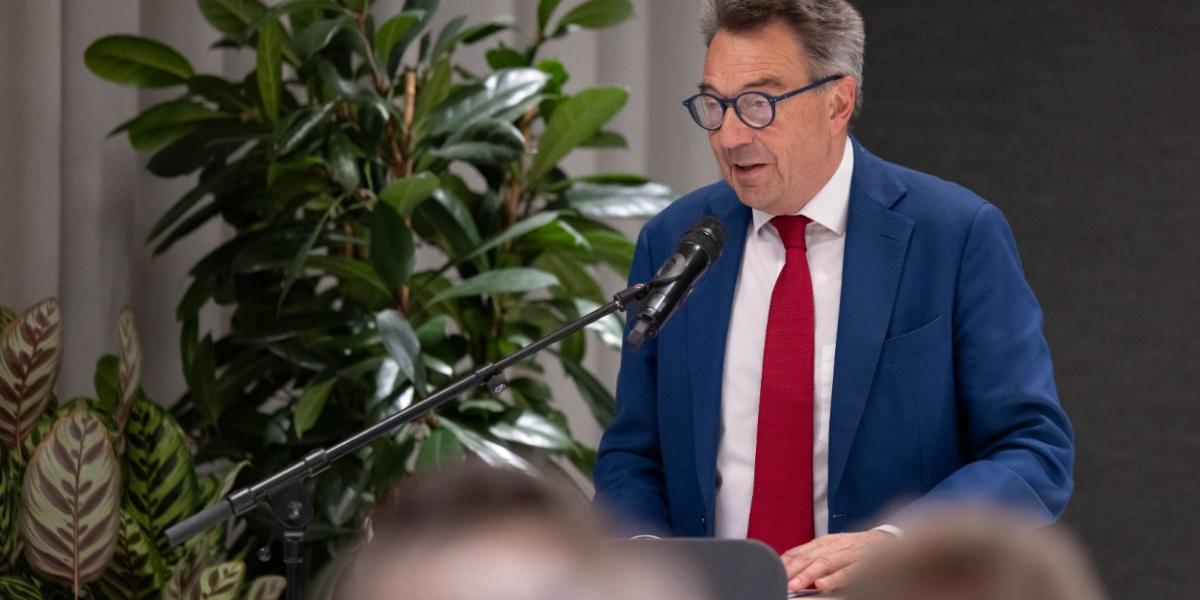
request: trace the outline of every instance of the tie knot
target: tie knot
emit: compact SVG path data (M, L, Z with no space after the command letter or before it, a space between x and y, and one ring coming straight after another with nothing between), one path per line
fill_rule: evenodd
M777 216L772 218L771 222L775 227L779 234L785 248L790 249L798 248L806 251L805 230L806 226L811 220L809 217L795 215L797 216Z

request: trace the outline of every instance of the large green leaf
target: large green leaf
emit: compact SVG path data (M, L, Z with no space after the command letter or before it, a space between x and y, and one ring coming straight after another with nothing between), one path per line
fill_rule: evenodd
M328 45L339 32L353 27L353 18L344 15L335 18L319 20L305 27L295 38L294 44L300 58L307 61Z
M379 199L389 204L401 215L407 217L421 203L433 195L440 185L438 178L430 172L422 172L391 183L379 193Z
M439 293L430 300L431 305L447 299L502 293L521 293L548 287L558 283L558 278L551 274L537 269L517 267L492 270L479 274Z
M386 284L394 289L407 282L412 273L415 262L415 246L412 232L398 212L389 203L379 202L372 215L370 256L375 269Z
M429 436L422 443L416 461L416 470L421 471L428 471L437 470L447 466L461 463L464 458L464 448L454 431L446 428L437 428L432 430Z
M561 362L567 374L575 383L584 400L597 422L603 427L607 427L613 420L615 408L615 401L610 393L596 378L577 362L563 358Z
M131 307L125 306L120 313L119 320L118 335L120 343L119 368L119 379L120 401L115 416L118 427L123 431L129 411L141 382L142 366L142 349L136 326L134 315Z
M229 116L215 111L203 105L189 100L179 99L158 104L148 109L133 119L119 126L113 133L126 130L132 147L141 151L155 150L197 130L208 122Z
M579 5L567 13L559 22L552 37L560 37L566 34L572 26L594 29L612 26L629 19L633 13L633 6L631 0L589 0Z
M61 316L57 302L54 298L47 298L24 312L0 332L0 442L4 447L14 451L18 449L35 422L49 406L62 355Z
M120 519L120 531L116 549L111 562L95 586L102 597L108 600L151 600L159 597L159 591L165 583L169 573L166 563L158 551L152 539L139 522L127 511L122 511Z
M568 432L561 426L535 411L525 411L519 415L514 422L501 421L492 425L489 429L490 433L498 438L532 447L564 451L573 448L575 443Z
M83 585L99 578L111 559L117 543L120 521L121 471L105 425L87 410L79 407L56 421L50 433L39 446L26 469L21 498L20 529L25 545L25 556L31 567L46 578L65 584L79 597Z
M443 416L439 418L440 425L453 432L464 447L491 466L499 468L511 468L523 471L532 475L538 475L537 469L528 461L508 448L464 425L459 424Z
M421 349L419 338L406 318L395 310L388 309L380 312L376 316L376 324L380 337L389 356L396 364L400 372L410 381L414 382L419 393L423 396L424 390L424 376L423 367L418 365Z
M316 424L334 386L337 382L336 377L320 382L311 384L305 389L296 405L293 415L293 421L295 433L298 439L302 438L303 433Z
M194 513L201 505L200 490L187 444L186 436L165 410L140 394L134 401L126 431L125 470L128 477L126 488L127 508L142 527L153 536ZM169 554L165 538L155 538L160 552Z
M360 185L359 171L355 160L353 145L346 134L339 129L335 129L329 139L328 156L329 167L339 185L347 192L352 192Z
M538 149L528 176L529 185L534 188L550 170L575 147L592 137L620 110L627 100L628 91L620 87L599 87L585 90L560 103L555 109L538 145Z
M553 13L562 0L540 0L538 6L537 14L538 26L538 31L544 34L548 23Z
M599 219L647 219L656 215L672 201L674 197L670 189L663 185L654 183L633 186L581 183L577 183L566 190L563 195L567 205L586 216Z
M378 28L375 38L375 50L378 60L387 70L389 74L393 74L407 45L399 42L412 39L408 36L423 19L426 13L422 10L405 11L390 18Z
M305 267L319 269L342 280L344 284L350 282L358 282L363 284L386 299L391 297L391 291L368 263L358 260L341 256L335 256L314 255L308 257L304 262Z
M205 19L215 28L223 33L230 40L240 40L245 34L247 29L267 9L257 0L197 0L200 10Z
M267 21L260 29L257 47L257 66L256 73L260 96L264 111L272 123L277 120L279 113L279 105L282 92L282 60L284 31L278 21L272 19Z
M509 122L495 119L485 119L474 123L454 133L442 147L432 150L430 154L446 160L459 160L485 166L499 166L511 162L525 153L525 139L519 130Z
M503 70L493 74L456 100L445 104L428 115L421 125L420 137L435 137L447 134L487 118L500 118L516 109L524 108L536 101L538 93L548 79L548 75L537 69L520 68Z
M100 77L116 83L141 87L162 87L185 83L194 73L192 66L179 52L159 42L143 37L127 35L105 36L89 45L85 52L85 63L90 70Z
M298 149L312 138L329 116L336 104L335 102L329 102L318 106L306 108L301 112L295 113L297 116L290 126L281 130L282 134L278 137L276 145L278 157L282 157L292 153Z
M558 213L551 211L540 212L518 222L501 232L485 241L478 247L468 254L456 260L455 263L464 262L482 254L508 241L515 239L546 226L558 218Z
M268 575L255 578L248 587L244 600L278 600L285 590L286 586L286 578L276 575Z

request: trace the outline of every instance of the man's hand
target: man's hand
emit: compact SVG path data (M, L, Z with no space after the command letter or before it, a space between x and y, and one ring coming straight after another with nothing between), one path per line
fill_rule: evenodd
M830 590L842 587L848 583L859 563L874 549L894 538L891 534L876 529L867 532L825 535L788 551L781 556L787 574L789 591L798 591L815 586L821 590Z

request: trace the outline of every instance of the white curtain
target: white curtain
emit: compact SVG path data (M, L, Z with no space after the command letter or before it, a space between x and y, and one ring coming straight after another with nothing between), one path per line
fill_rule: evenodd
M143 242L152 224L191 184L187 178L163 180L143 170L148 156L133 152L124 136L106 137L109 131L139 111L179 91L139 91L105 82L92 75L83 64L83 49L100 36L127 32L165 41L188 57L197 71L240 77L253 67L252 53L209 49L217 37L192 0L6 0L1 27L0 64L6 67L0 106L0 304L20 309L53 294L62 304L65 348L63 368L56 392L61 399L92 393L92 375L96 359L117 349L116 318L121 306L131 305L136 312L145 350L143 383L153 399L170 404L184 389L179 363L174 307L187 286L187 270L228 233L212 222L157 258ZM626 171L646 174L683 193L718 177L703 132L690 121L678 102L694 91L705 51L696 26L700 0L635 0L635 19L601 32L581 32L546 46L543 54L561 59L571 73L568 90L599 84L623 84L630 89L630 101L612 126L629 140L629 150L579 151L564 163L569 172ZM463 13L474 21L505 14L514 16L521 37L536 20L537 0L442 0L438 22ZM585 441L594 442L599 435L570 384L559 382L553 386L571 418L574 431ZM595 347L587 362L611 389L615 382L617 356ZM484 46L461 49L458 56L469 66L482 71ZM399 10L403 0L375 2L377 14L390 15ZM224 316L212 308L202 327L219 327ZM614 291L623 283L615 277L605 282ZM627 232L636 233L638 223L629 223ZM565 0L560 12L578 3Z

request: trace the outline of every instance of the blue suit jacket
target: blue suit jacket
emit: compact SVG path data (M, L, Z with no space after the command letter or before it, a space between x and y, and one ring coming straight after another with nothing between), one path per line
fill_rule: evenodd
M829 532L852 531L883 521L904 521L895 511L920 510L946 502L981 501L1030 512L1048 522L1062 513L1072 488L1073 435L1058 402L1040 309L1026 282L1010 228L998 209L962 187L882 161L853 141L855 158L849 204L829 436ZM647 281L675 248L684 230L699 217L712 214L724 223L728 236L723 255L699 280L686 304L674 314L657 339L623 352L615 420L603 435L595 471L596 496L636 531L685 536L712 536L723 368L731 305L751 213L725 182L704 187L676 201L645 225L639 237L630 282Z

